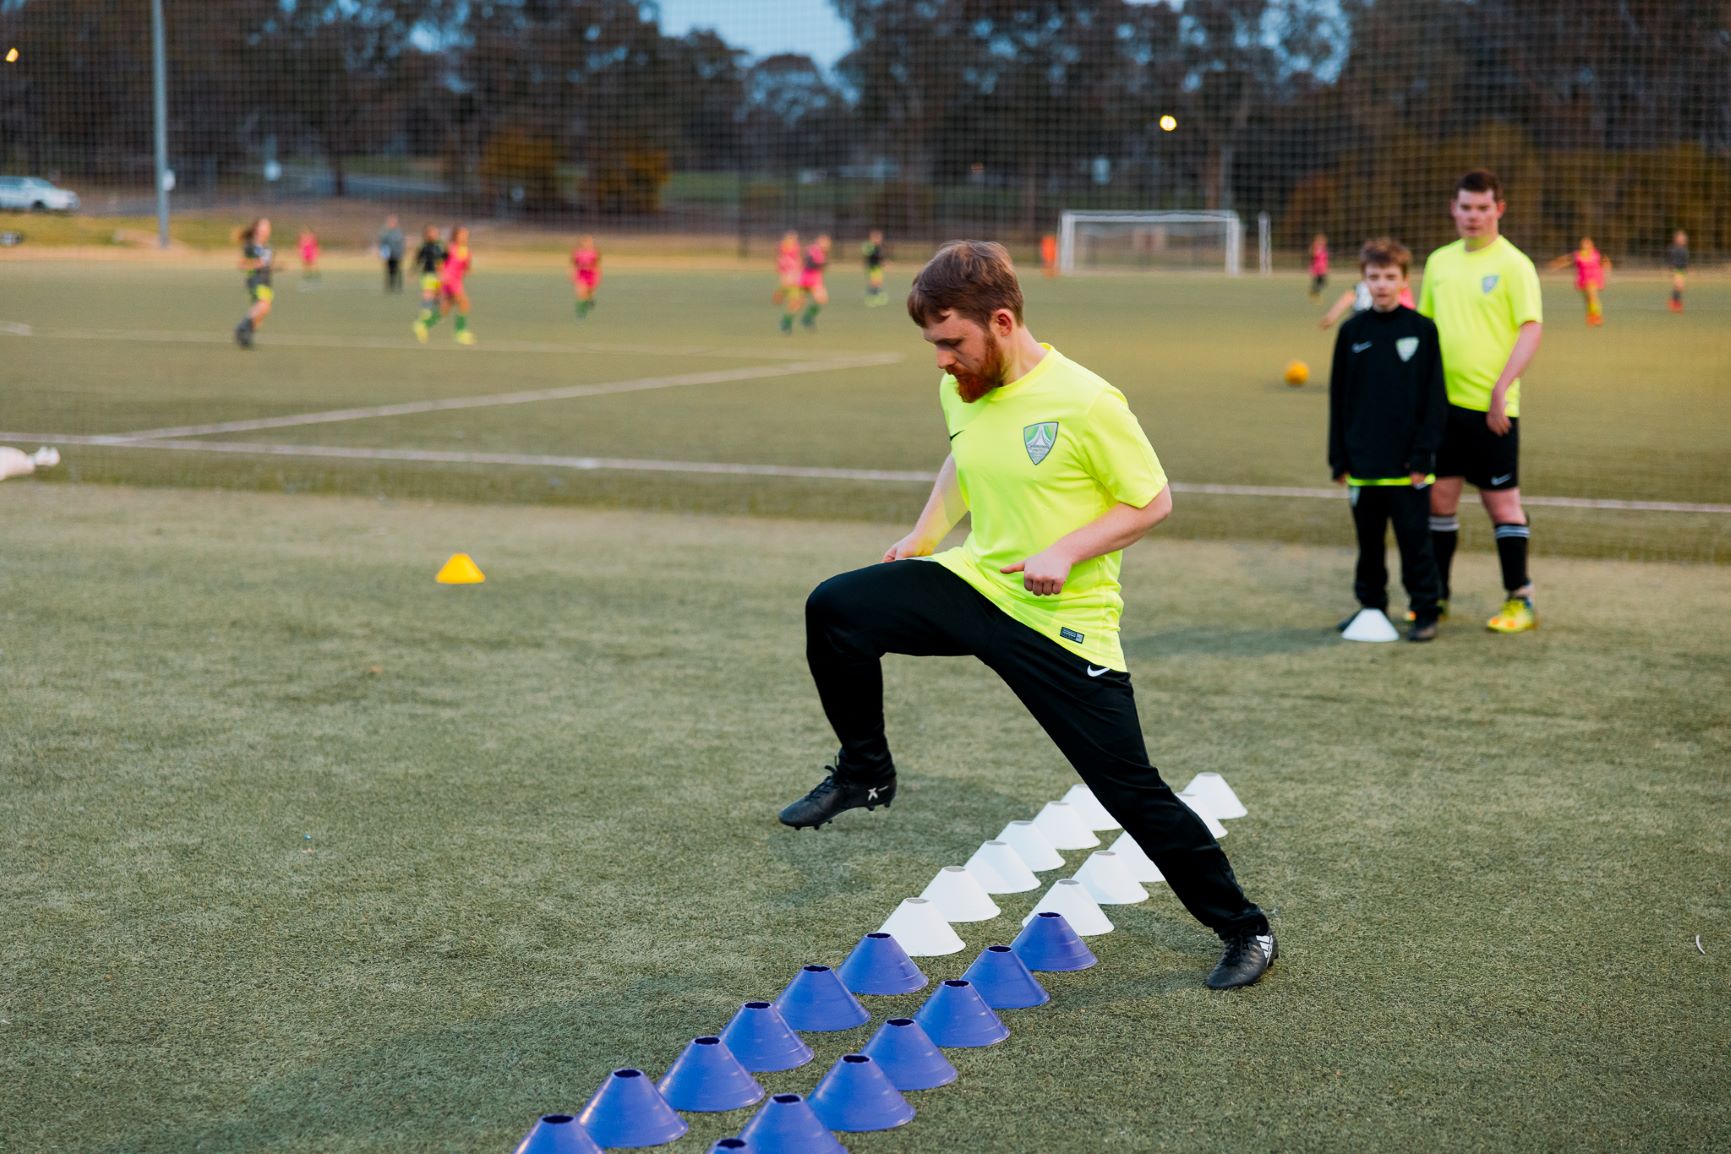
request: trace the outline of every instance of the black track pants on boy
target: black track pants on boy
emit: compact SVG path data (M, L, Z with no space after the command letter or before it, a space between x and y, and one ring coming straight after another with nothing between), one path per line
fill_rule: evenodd
M1002 678L1040 724L1103 805L1155 862L1176 896L1194 916L1221 935L1268 932L1265 914L1245 897L1222 850L1200 818L1179 800L1148 760L1128 673L1100 669L1004 613L958 576L933 561L909 559L851 571L824 581L806 604L807 656L825 713L841 744L838 777L871 783L895 772L884 731L882 657L886 652L920 656L976 656Z

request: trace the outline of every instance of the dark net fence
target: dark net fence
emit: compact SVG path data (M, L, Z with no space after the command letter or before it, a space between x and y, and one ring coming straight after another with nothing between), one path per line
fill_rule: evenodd
M793 225L851 235L876 226L908 239L972 233L1025 241L1053 232L1063 209L1233 209L1247 222L1267 213L1276 249L1298 250L1314 232L1353 238L1388 230L1420 246L1447 239L1438 205L1461 169L1495 167L1521 205L1524 238L1535 251L1563 251L1588 233L1613 257L1658 260L1675 228L1688 229L1698 260L1731 252L1731 6L1704 0L1192 0L1180 4L1095 0L832 0L853 41L837 62L790 54L755 56L709 29L669 31L656 4L608 0L165 0L168 148L177 210L330 197L572 226L761 238ZM51 176L79 188L86 212L143 213L154 205L150 0L0 0L0 42L18 54L0 68L0 172ZM777 4L724 0L733 27L777 20Z

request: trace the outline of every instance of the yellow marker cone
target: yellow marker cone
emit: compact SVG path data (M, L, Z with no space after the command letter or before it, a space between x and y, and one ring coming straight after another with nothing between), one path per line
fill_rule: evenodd
M436 575L437 582L444 584L476 584L484 582L485 577L467 553L457 553L452 555Z

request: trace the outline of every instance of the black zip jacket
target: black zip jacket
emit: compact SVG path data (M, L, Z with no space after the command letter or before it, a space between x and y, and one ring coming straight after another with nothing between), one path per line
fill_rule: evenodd
M1385 313L1372 309L1357 314L1339 328L1330 378L1329 459L1332 476L1348 475L1366 480L1403 477L1411 473L1432 473L1445 426L1447 402L1437 330L1433 322L1411 309L1399 306Z

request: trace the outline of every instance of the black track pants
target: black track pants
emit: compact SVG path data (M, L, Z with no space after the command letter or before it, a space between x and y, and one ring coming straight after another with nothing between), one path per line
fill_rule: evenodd
M1103 805L1153 860L1191 914L1222 935L1266 931L1266 917L1241 891L1226 856L1201 819L1177 797L1148 760L1128 673L1099 669L1004 613L959 577L932 561L907 560L855 570L826 580L811 594L806 607L808 661L826 714L841 744L839 774L854 780L874 780L895 772L884 731L881 657L885 654L976 656L1001 677L1032 714Z
M1386 531L1391 522L1401 560L1401 577L1411 608L1420 621L1435 621L1441 582L1430 531L1429 490L1406 485L1390 486L1354 486L1349 493L1359 550L1354 587L1355 595L1362 606L1387 611Z

